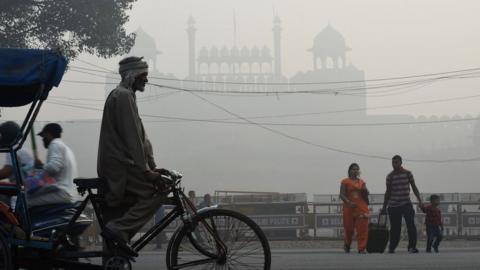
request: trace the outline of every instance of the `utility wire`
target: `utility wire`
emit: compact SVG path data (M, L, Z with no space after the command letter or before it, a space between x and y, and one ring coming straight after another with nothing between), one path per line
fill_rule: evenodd
M204 80L179 79L175 78L161 77L157 77L149 76L152 78L163 80L175 81L186 82L205 83L220 84L229 84L240 85L244 84L249 85L307 85L332 84L356 83L371 82L386 81L395 80L399 80L417 78L445 75L453 75L457 73L467 72L480 71L480 67L475 67L477 68L464 69L449 71L430 73L418 74L402 76L389 77L372 79L362 80L331 81L321 82L292 82L286 83L266 82L262 83L250 82L239 82L225 81L221 82ZM94 70L100 72L105 72L98 70ZM101 68L107 70L109 69Z
M313 94L348 95L352 95L343 93L343 92L356 91L364 91L372 89L385 88L397 87L402 86L414 86L422 82L431 82L446 79L444 78L435 78L427 80L417 81L405 82L389 85L376 86L372 86L368 87L364 86L356 88L346 89L345 88L339 89L334 89L308 90L298 90L276 91L261 91L239 90L227 90L205 89L191 89L183 87L173 86L154 83L149 82L148 84L153 85L160 87L182 91L189 92L207 93L211 93L248 94L258 94L262 95L269 94ZM367 97L369 95L366 93Z
M205 89L191 89L183 87L159 84L157 83L149 83L147 84L178 90L204 93L233 94L243 95L248 94L259 94L263 95L268 94L270 95L275 94L319 94L361 96L375 97L386 96L390 94L374 95L376 93L385 93L402 90L401 88L419 86L417 85L432 83L440 80L451 79L459 79L472 78L475 73L471 73L469 77L447 76L410 81L376 85L370 86L355 86L339 88L322 89L312 90L297 90L275 91L268 90L262 91L240 90L227 90ZM95 82L67 80L67 82L78 83L97 84L101 84L101 82ZM96 74L84 71L76 70L71 70L73 71L98 77L105 78ZM386 88L398 88L400 89L395 89L372 92L373 89L383 89ZM366 90L370 91L360 94L347 93L354 91L367 91ZM403 93L403 92L391 94L391 95ZM110 79L119 79L117 78L106 78Z
M415 125L436 124L440 123L463 122L480 120L480 117L438 120L417 121L405 122L393 122L361 123L281 123L259 122L233 121L231 119L207 119L195 118L179 117L162 115L140 114L142 117L155 118L193 122L200 122L213 123L226 124L249 125L251 124L267 126L277 126L300 127L348 127L369 126L373 127L378 126L390 126L411 125ZM49 103L65 106L70 106L78 108L99 111L103 111L102 109L93 107L87 107L83 104L67 103L59 101L46 101ZM238 120L238 117L234 118Z
M115 71L108 69L99 65L94 64L87 61L82 60L78 58L76 59L74 60L76 60L83 63L94 67L99 68L110 73L115 73Z
M309 145L334 152L351 155L365 157L375 159L390 160L390 157L387 157L378 155L366 154L358 152L354 152L319 144L294 136L288 134L275 129L270 128L261 124L254 122L231 111L203 97L196 93L190 92L193 95L207 103L239 119L283 137L296 141ZM476 157L468 159L458 159L440 160L404 159L411 162L434 163L445 163L458 162L475 161L479 161L480 157Z
M232 112L225 108L195 93L191 94L195 96L207 103L239 119L273 133L289 139L320 148L331 151L350 155L359 156L368 158L386 160L390 160L390 157L383 156L350 151L311 142L307 140L294 136L288 134L268 127L250 120L237 114ZM479 161L480 157L473 157L475 158L461 159L432 160L428 159L404 159L411 162L428 163L441 163L464 162L468 162ZM103 111L102 109L80 106L66 104L55 102L46 101L49 103L65 106L92 110L99 111ZM166 118L172 119L175 117L166 117L141 114L141 116L147 117L151 117Z
M451 98L431 100L409 103L398 104L379 106L369 107L351 108L353 109L336 110L316 112L293 113L291 114L269 115L259 116L253 116L249 117L250 119L269 118L275 118L292 117L312 115L318 115L339 113L352 112L371 110L384 109L394 108L407 106L427 104L447 102L451 101L462 100L480 97L480 95L468 95L470 96L455 97ZM91 82L81 81L67 80L63 80L63 81L75 83L96 84L106 84L102 82ZM96 99L89 99L85 98L83 99L77 99L79 100L90 101L100 101ZM230 120L233 118L222 118L218 119L208 119L213 121L216 120ZM78 100L71 98L67 97L51 96L57 98L62 98L67 99ZM116 85L116 83L107 83L109 84ZM159 87L164 87L159 85L153 85ZM172 94L180 92L178 91L176 92L171 92ZM143 98L149 98L148 96Z
M372 107L364 107L348 109L340 110L335 110L316 112L293 113L291 114L269 115L248 117L251 119L268 118L275 118L292 117L314 115L318 115L331 114L362 111L370 110L385 109L408 106L428 104L437 103L447 102L452 101L469 99L476 98L480 97L480 95L469 95L471 96L456 97L452 98L432 100L408 103L389 105L378 106ZM219 120L228 120L233 118L225 118L223 119L216 119Z

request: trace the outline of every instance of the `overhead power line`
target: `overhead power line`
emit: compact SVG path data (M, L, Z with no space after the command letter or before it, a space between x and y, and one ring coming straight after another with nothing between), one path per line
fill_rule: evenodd
M393 82L387 83L381 83L367 86L363 85L357 86L331 87L320 89L283 90L279 91L268 90L256 91L245 89L240 90L232 89L199 89L153 83L149 84L184 91L193 91L211 94L224 95L268 95L291 94L316 94L341 95L359 97L366 96L371 98L382 97L397 95L416 90L427 85L441 80L454 79L462 79L478 77L480 76L480 72L471 72L460 74L460 73L432 78L427 78L408 81ZM94 69L79 67L73 67L71 71L114 80L118 80L118 78L104 77L84 70L92 70ZM95 82L83 81L84 82L90 84L101 84L101 82ZM82 83L82 81L72 81L71 80L67 82L78 83ZM94 70L96 72L106 73L104 71ZM371 91L376 89L383 89L378 91ZM82 70L74 70L77 68Z
M287 83L283 82L264 82L260 83L252 82L244 82L222 81L195 80L191 79L183 79L164 77L148 76L152 78L169 81L189 82L200 83L222 84L247 85L310 85L333 84L358 83L369 82L389 81L394 80L400 80L417 78L437 76L447 76L454 75L458 73L473 72L480 72L480 66L475 68L447 71L430 73L416 74L403 76L399 76L380 78L360 80L329 81L315 82L291 82ZM90 71L94 71L106 73L102 70L98 70L90 69ZM109 70L105 68L101 69Z
M336 95L357 96L380 97L396 95L415 90L410 88L419 86L421 87L441 80L454 79L464 79L468 78L479 77L480 73L470 73L472 74L467 74L451 76L445 76L434 78L429 78L418 80L406 81L390 83L385 83L368 86L363 85L359 86L337 87L332 87L321 89L280 90L251 90L245 89L241 90L229 89L199 89L168 85L150 82L149 84L165 88L175 89L182 91L187 91L225 95L229 95L233 94L240 95L260 95L299 94L319 94ZM118 78L103 77L99 75L81 70L71 70L80 73L108 79L118 80ZM73 80L65 80L68 82L75 83L98 84L102 84L102 82L97 82ZM375 89L384 89L389 88L388 90L376 91L371 91ZM465 75L469 75L469 77L464 77ZM361 92L360 94L354 92Z
M305 112L301 113L281 114L271 115L257 116L252 116L248 119L272 118L295 117L301 116L316 115L332 114L341 113L363 111L370 110L387 109L401 107L419 105L439 103L476 98L480 98L480 95L471 95L469 96L455 97L451 98L431 100L423 101L408 103L388 105L367 107L354 108L348 109L338 110L334 110L315 112ZM233 118L224 118L222 119L216 119L219 120L228 120Z
M294 136L288 134L255 122L250 120L235 113L234 113L227 109L195 93L191 94L195 96L207 103L235 117L248 123L259 127L270 132L289 139L309 145L334 152L357 156L370 158L375 159L390 160L390 157L381 156L381 155L368 154L357 152L344 150L326 145L319 144ZM463 162L467 162L480 161L480 157L472 157L474 158L460 159L447 159L443 160L427 159L404 159L411 162L428 163L442 163ZM55 104L63 106L80 108L85 109L99 111L104 111L101 109L62 103L56 102L46 101L49 103ZM148 117L167 118L172 119L175 117L169 117L157 116L145 114L141 114L141 116Z
M221 81L196 80L186 79L182 79L159 77L155 77L155 78L163 80L177 81L190 82L200 83L221 84L247 85L304 85L341 84L355 83L372 82L389 81L394 80L398 80L418 78L435 76L444 75L455 75L455 73L469 72L476 71L480 71L480 68L473 68L471 69L467 69L451 71L444 72L430 73L413 75L393 77L379 78L375 79L355 80L334 81L314 82L290 82L286 83L270 82L257 83L253 82L243 82Z
M84 63L88 65L102 69L102 70L107 72L114 73L114 71L109 69L96 64L91 63L87 61L82 60L78 58L74 60Z
M389 126L412 125L438 124L447 123L464 122L480 120L480 117L472 117L470 118L447 119L401 122L385 122L363 123L283 123L261 122L254 122L257 124L267 126L277 126L300 127L353 127L368 126L372 127L379 126ZM142 114L140 115L144 117L183 121L194 122L202 122L224 124L249 125L251 124L250 122L240 121L231 121L239 118L210 119L194 118L160 115ZM52 102L48 101L50 103L60 105L71 106L79 108L101 111L103 109L88 107L84 106L89 104L70 103L66 103L56 100Z
M387 122L365 123L283 123L261 122L256 122L256 124L267 126L276 126L299 127L363 127L393 126L410 125L415 125L438 124L447 123L464 122L475 121L480 120L480 117L475 117L473 118L469 118L451 119L445 120L423 121L399 122ZM247 122L242 122L227 120L204 119L184 118L178 118L178 120L196 122L202 122L221 123L228 124L247 125L252 124Z
M333 88L329 89L307 90L287 90L277 91L267 90L263 91L241 90L236 90L200 89L188 88L161 84L149 82L148 85L153 85L164 88L171 89L188 92L206 93L229 94L236 94L240 95L247 94L273 95L284 94L316 94L339 95L355 95L348 92L355 91L364 91L372 89L388 88L399 87L408 87L417 86L423 83L430 83L441 80L448 79L454 79L454 77L445 78L443 77L441 78L433 78L420 81L414 81L404 82L393 84L387 85L369 86L365 86L354 88ZM362 95L369 95L366 92ZM397 91L401 89L396 89Z
M334 152L351 155L376 159L386 160L390 160L390 157L383 156L350 151L345 150L325 145L317 144L299 137L293 136L281 131L274 129L268 127L258 123L254 122L231 111L203 97L196 93L190 92L193 95L211 105L239 119L283 137L299 142L316 147ZM412 162L433 163L444 163L457 162L476 161L480 161L480 157L476 157L468 159L460 159L438 160L434 160L408 159L404 159Z
M379 106L364 107L335 110L315 112L307 112L284 114L278 114L258 116L249 116L250 119L273 118L295 117L313 115L333 114L338 113L342 113L362 111L371 110L386 109L402 107L428 104L441 103L453 101L464 100L475 98L479 98L480 95L470 95L468 96L464 96L441 99L438 99L407 103L396 104ZM76 98L67 97L61 96L53 96L50 98L62 99L67 100L92 101L96 102L100 101L104 102L104 99ZM62 80L65 82L79 83L92 84L107 84L103 82L90 82L84 81L66 80ZM154 99L158 96L168 96L173 94L181 92L177 90L169 93L161 94L154 95ZM211 120L232 120L232 118L217 118L215 119L208 119ZM137 99L137 100L150 99L153 97L148 96ZM116 85L118 83L107 83L112 85Z

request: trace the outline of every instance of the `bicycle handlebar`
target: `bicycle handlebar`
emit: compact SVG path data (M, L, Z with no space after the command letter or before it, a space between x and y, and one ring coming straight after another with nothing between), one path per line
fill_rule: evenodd
M170 177L171 175L172 179L176 180L180 180L183 176L180 172L174 170L170 170L172 171L168 171L170 172Z
M161 174L162 179L167 182L167 184L173 187L174 186L178 185L183 176L180 172L174 170L170 170L162 169Z

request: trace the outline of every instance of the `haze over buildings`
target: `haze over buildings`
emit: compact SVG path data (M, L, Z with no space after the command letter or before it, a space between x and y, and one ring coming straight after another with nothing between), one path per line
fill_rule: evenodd
M381 88L382 82L370 82L371 79L431 73L479 67L480 26L475 16L480 4L466 0L461 6L447 1L404 2L400 1L337 1L333 2L313 1L177 1L173 4L163 4L146 0L137 2L132 12L129 28L137 33L137 43L131 53L145 56L151 65L150 82L185 89L212 90L217 92L198 94L202 99L188 92L151 86L137 99L148 134L154 143L155 153L160 166L179 169L186 174L187 187L205 192L220 189L321 193L338 192L339 179L345 176L347 165L357 161L372 192L383 192L385 175L390 169L390 162L376 157L388 157L398 153L409 159L433 160L460 159L480 156L477 121L462 121L478 116L478 98L376 109L376 107L477 95L478 78L451 79ZM74 61L63 82L43 109L39 118L50 121L76 119L76 122L64 122L66 139L76 152L83 176L95 176L99 121L105 95L118 81L118 76L105 70L115 70L119 58L105 60L83 55L78 61ZM406 166L413 170L422 192L476 191L480 188L475 176L478 162L435 163L406 161ZM451 121L440 124L355 126L355 124L401 123L438 120ZM339 86L312 84L332 81L355 81ZM2 118L18 118L19 112L5 109ZM255 92L264 91L272 94L228 94L221 91ZM319 91L319 93L279 94L275 91ZM72 80L113 83L105 85L74 83ZM184 79L217 83L183 81ZM349 112L324 113L357 109ZM350 152L340 153L325 148ZM342 124L346 126L317 126Z

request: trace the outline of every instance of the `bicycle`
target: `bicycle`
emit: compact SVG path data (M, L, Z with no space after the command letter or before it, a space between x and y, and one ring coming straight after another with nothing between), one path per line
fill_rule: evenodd
M167 227L177 220L181 221L180 226L173 234L168 244L166 255L166 261L167 269L261 269L265 270L270 269L271 255L268 241L259 226L246 216L234 211L220 208L214 206L197 210L193 204L184 193L184 189L181 185L181 175L169 176L163 175L164 179L170 180L172 186L170 195L164 204L175 206L168 214L130 246L136 255L125 255L120 246L115 246L113 251L74 251L64 250L61 243L67 238L70 230L89 202L91 202L101 230L105 229L102 213L102 208L105 202L104 195L107 189L106 180L99 178L83 178L74 180L79 192L87 195L63 232L56 233L52 240L52 249L43 251L41 256L29 256L17 251L16 261L22 260L27 263L17 264L18 267L36 265L46 268L87 269L132 270L132 261L145 246ZM108 257L103 266L79 262L79 258ZM7 250L0 246L0 253ZM10 269L4 267L0 269Z

